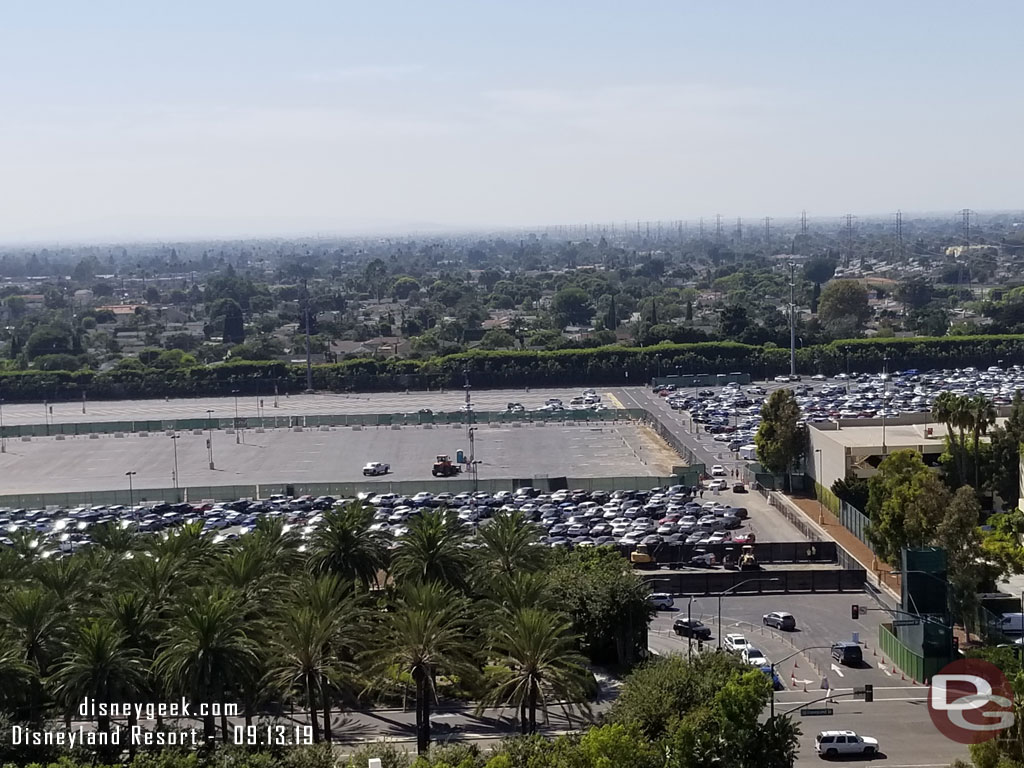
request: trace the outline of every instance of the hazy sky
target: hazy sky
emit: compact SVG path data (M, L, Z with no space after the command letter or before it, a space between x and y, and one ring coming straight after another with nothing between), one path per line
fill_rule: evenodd
M1021 96L1023 2L1003 2L805 2L654 2L336 1L22 2L2 0L0 15L0 240L307 233L426 225L481 226L745 216L864 214L895 210L1002 209L1022 207L1024 100Z

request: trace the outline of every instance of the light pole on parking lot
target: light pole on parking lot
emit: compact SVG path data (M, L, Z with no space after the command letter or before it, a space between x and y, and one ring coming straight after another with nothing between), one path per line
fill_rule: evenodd
M177 491L179 487L178 466L177 451L177 447L176 443L180 436L180 435L176 433L170 436L172 441L173 451L174 468L173 477L174 487Z
M125 475L127 476L129 487L129 510L134 516L133 480L133 477L138 473L135 471L126 471Z
M822 471L822 449L815 449L818 462L818 479L817 477L818 486L822 489L818 492L819 510L819 525L824 524L824 513L822 499L824 491Z
M208 438L207 443L208 451L209 469L214 471L215 467L212 440L212 415L215 411L212 409L207 409L208 419L207 432L208 430Z
M718 602L718 611L717 624L718 622L717 643L718 649L722 649L722 639L721 635L722 625L722 597L747 584L756 583L780 582L780 578L774 577L770 578L757 578L744 580L717 594Z

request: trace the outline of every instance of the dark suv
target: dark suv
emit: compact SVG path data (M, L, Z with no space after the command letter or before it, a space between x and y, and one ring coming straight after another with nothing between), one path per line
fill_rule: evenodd
M708 640L711 636L711 629L698 620L692 619L684 619L680 618L675 621L673 625L673 630L679 637L690 637L702 640Z
M862 664L863 659L862 650L858 644L850 642L836 642L831 647L831 657L843 665L849 666L858 667Z

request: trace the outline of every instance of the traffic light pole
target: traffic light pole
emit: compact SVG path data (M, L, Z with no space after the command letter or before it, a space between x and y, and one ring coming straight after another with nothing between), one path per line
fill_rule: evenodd
M775 662L771 663L771 693L770 716L772 719L775 715L775 668L777 664L781 664L786 661L801 653L812 650L826 649L830 650L832 646L810 646L795 651L787 656Z

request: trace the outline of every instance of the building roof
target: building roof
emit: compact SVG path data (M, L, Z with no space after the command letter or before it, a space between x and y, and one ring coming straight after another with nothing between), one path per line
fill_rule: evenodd
M888 420L884 429L886 450L914 449L923 452L944 451L946 432L945 425L932 420L925 422L921 413L921 421L917 423L892 423L898 419ZM855 425L850 419L840 423L842 428L836 430L834 422L809 424L810 428L815 429L825 439L831 440L847 448L856 449L881 449L883 436L883 427L879 418L862 420L869 423L862 425ZM1005 424L1006 418L997 418L996 425ZM932 429L931 437L926 436L927 429ZM928 451L922 450L927 445Z

